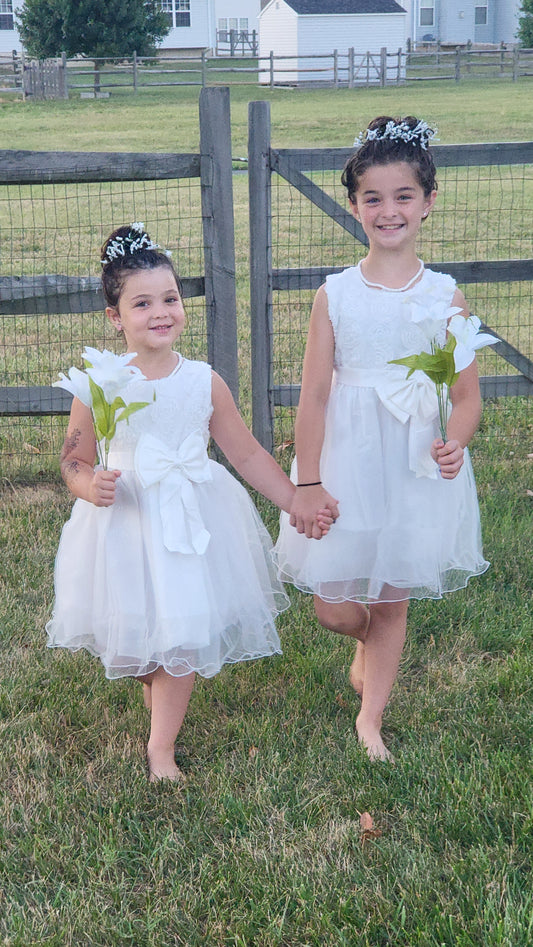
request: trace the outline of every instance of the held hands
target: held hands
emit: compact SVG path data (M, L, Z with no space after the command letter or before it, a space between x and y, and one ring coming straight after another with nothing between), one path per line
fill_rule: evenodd
M89 500L98 507L110 507L115 501L115 483L122 473L118 470L95 470L92 481L89 486Z
M337 501L320 485L305 487L296 488L290 512L290 524L296 528L299 533L304 533L309 538L319 539L328 532L330 527L335 521L339 514Z
M330 528L335 522L337 517L334 517L329 509L325 509L317 511L316 520L316 524L320 532L320 536L316 538L321 538L329 532Z
M438 464L441 474L444 479L454 479L457 475L463 464L464 460L464 449L457 440L452 439L445 443L439 438L434 441L431 447L431 455L434 461Z

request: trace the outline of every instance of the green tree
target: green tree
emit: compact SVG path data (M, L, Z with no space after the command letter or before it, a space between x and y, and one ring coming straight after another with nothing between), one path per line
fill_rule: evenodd
M31 58L42 59L58 56L65 47L64 26L64 0L27 0L20 12L15 14L15 19L25 50Z
M157 43L169 32L169 21L156 0L70 0L26 0L17 19L17 24L25 49L30 56L36 58L56 57L64 50L68 57L84 55L93 59L112 59L131 56L135 51L142 56L154 55Z
M533 48L533 0L522 0L521 7L519 13L519 23L517 37L521 45L525 48Z

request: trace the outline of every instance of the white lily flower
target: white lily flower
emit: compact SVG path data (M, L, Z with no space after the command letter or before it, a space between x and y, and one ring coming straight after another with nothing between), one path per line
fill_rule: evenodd
M474 361L476 350L488 345L495 344L498 340L490 334L479 331L481 322L477 316L470 316L466 319L462 316L454 315L450 321L448 328L449 333L455 337L456 341L454 356L456 371L460 372Z
M87 375L101 388L108 403L112 403L132 379L143 380L145 377L139 368L128 364L138 353L128 353L117 355L107 350L99 351L87 346L82 356L87 364Z
M411 296L405 300L410 307L412 321L416 324L430 343L434 342L436 337L448 320L462 312L461 307L452 307L430 291L423 294L419 293Z
M88 407L91 407L92 401L88 377L86 373L72 366L67 375L62 372L59 373L61 379L53 383L51 387L60 387L68 391Z

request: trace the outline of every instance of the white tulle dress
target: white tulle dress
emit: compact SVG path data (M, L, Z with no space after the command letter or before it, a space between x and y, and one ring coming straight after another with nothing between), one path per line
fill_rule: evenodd
M120 468L115 504L103 509L78 498L62 533L55 568L55 607L47 628L50 647L84 648L101 659L109 678L143 675L161 666L176 677L195 671L208 678L217 673L223 665L282 652L273 617L290 605L272 562L270 537L245 489L223 466L207 458L211 405L211 368L206 364L181 358L172 375L155 381L133 380L128 387L128 400L153 402L119 426L110 451L109 468Z
M484 572L489 566L482 553L478 503L471 463L467 451L458 477L444 481L430 455L430 445L439 434L437 401L434 386L419 370L406 382L407 368L387 364L390 360L429 349L427 338L412 318L412 304L444 309L451 304L456 285L452 277L425 269L420 280L411 291L403 293L368 287L362 280L358 266L327 278L326 287L329 314L335 335L334 377L326 414L326 426L320 472L324 486L339 502L340 517L320 542L310 540L290 527L286 513L281 515L281 530L274 554L281 578L330 602L359 601L368 603L416 598L436 598L465 586L471 576ZM447 319L443 318L439 341L445 341ZM291 475L297 483L296 460Z

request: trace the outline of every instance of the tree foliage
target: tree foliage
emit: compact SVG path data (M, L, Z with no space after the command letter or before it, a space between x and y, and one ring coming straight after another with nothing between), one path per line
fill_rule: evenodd
M519 23L517 37L521 45L525 48L533 48L533 0L522 0L521 7L519 13Z
M153 55L158 42L168 33L170 23L156 0L81 0L26 0L16 21L25 48L29 56L36 58L56 57L64 51L69 58L81 54L93 58L111 59L131 56L135 51L142 56Z

